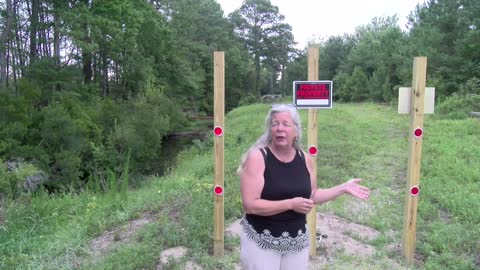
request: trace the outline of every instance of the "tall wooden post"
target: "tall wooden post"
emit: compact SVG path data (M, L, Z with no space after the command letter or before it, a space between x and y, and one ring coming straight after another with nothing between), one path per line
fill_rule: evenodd
M317 81L319 77L319 47L308 47L308 81ZM317 146L318 139L317 114L317 109L308 109L308 139L307 137L308 146ZM317 243L316 238L316 207L313 207L309 214L307 216L307 221L308 227L310 234L310 251L309 253L311 257L316 256L316 247ZM317 167L316 156L312 156L313 162L313 174L312 176L315 180L317 177Z
M410 125L409 134L409 152L406 185L404 213L403 242L403 253L408 264L414 263L414 258L416 235L416 228L418 201L420 169L423 131L424 107L424 100L426 80L427 57L414 57L411 93Z
M214 174L215 193L214 206L214 256L222 256L224 253L224 198L223 194L224 178L224 138L223 134L224 124L224 83L224 51L216 51L214 54L214 123L215 127L214 132L215 136L214 141L214 157L215 161Z

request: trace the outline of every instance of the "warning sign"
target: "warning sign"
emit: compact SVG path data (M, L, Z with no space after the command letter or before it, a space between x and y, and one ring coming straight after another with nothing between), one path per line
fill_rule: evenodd
M332 81L293 81L293 90L294 104L299 108L332 108L332 91L333 85Z

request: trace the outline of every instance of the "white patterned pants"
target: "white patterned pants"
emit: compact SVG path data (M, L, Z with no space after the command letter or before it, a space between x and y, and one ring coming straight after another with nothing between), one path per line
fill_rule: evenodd
M283 254L270 250L265 250L258 247L256 243L247 236L243 230L240 237L241 242L240 259L243 270L308 270L309 248L307 248L297 253L287 253Z

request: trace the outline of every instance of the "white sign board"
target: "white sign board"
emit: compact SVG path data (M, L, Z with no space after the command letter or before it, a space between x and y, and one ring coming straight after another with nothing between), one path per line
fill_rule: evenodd
M412 89L409 87L400 87L399 89L398 108L398 113L401 114L408 114L410 113L411 105L411 95ZM435 87L426 87L425 89L424 106L424 114L433 114L434 112Z

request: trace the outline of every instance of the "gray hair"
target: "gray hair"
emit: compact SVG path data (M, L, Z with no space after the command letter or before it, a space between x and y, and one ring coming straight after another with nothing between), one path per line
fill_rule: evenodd
M271 136L271 131L272 119L273 115L278 113L289 112L293 122L297 134L297 138L293 141L293 147L298 150L301 150L301 144L302 134L301 121L300 116L294 104L275 104L277 105L272 105L272 107L269 111L265 120L265 128L264 132L250 148L243 155L239 166L236 173L240 173L242 169L248 153L252 150L263 148L268 146Z

